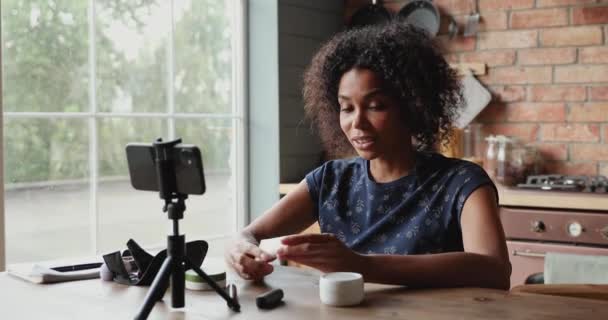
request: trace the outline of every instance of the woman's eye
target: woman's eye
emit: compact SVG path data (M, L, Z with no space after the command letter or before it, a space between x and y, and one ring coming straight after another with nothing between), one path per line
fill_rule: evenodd
M340 108L340 112L348 112L352 111L353 108L350 106L345 106Z

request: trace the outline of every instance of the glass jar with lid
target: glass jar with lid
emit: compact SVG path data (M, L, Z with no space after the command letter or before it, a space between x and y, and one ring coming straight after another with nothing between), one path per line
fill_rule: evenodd
M529 145L525 145L515 144L512 150L510 159L510 167L512 168L512 172L514 184L521 183L525 182L526 178L530 175L536 174L537 153L538 153L535 147Z
M494 179L496 175L497 155L497 139L494 135L490 135L485 138L486 144L487 144L484 161L483 162L483 166L485 170L490 177L490 178Z
M496 137L497 142L496 161L496 173L495 177L496 181L506 186L511 186L517 183L517 175L515 163L513 159L513 150L516 144L515 138L500 135Z
M463 146L462 158L469 161L473 162L479 165L483 165L483 155L481 133L481 124L475 123L471 123L463 129L462 148Z

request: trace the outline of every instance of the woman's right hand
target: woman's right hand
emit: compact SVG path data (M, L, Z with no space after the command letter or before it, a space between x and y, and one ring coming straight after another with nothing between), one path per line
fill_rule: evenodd
M277 258L275 255L265 252L259 248L257 240L251 235L245 232L239 234L226 249L225 254L226 263L240 275L243 279L252 280L260 280L273 271L273 266L269 263Z

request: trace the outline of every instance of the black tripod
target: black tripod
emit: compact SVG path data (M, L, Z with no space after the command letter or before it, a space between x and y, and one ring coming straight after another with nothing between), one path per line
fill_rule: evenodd
M185 273L186 267L193 270L227 302L228 307L235 311L239 311L240 306L236 300L231 297L197 266L196 266L186 257L185 236L179 234L179 220L183 218L183 213L186 209L185 202L187 195L176 192L176 178L173 160L171 156L173 147L181 142L181 139L165 142L160 138L154 143L155 155L155 160L160 197L166 201L162 212L168 212L168 217L173 221L173 234L167 236L167 255L158 273L155 277L143 303L134 319L146 319L157 301L161 301L169 285L169 276L171 276L171 300L173 308L181 308L185 306Z

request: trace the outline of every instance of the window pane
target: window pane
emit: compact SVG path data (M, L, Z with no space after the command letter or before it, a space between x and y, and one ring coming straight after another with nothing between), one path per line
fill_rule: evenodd
M129 175L125 150L126 144L130 142L140 142L151 143L155 138L164 136L167 131L166 120L158 119L129 119L105 118L98 121L99 138L99 162L98 208L100 225L99 242L99 252L104 252L126 248L126 242L131 238L142 245L153 245L165 243L167 214L162 212L163 203L156 192L134 190L131 185Z
M160 0L125 0L121 1L109 0L96 0L96 30L97 102L98 110L104 112L165 112L167 108L167 62L166 49L170 24L170 1Z
M50 259L60 257L84 255L90 253L91 244L89 240L90 222L88 211L89 202L88 157L88 131L87 120L81 119L58 120L54 119L4 119L4 156L7 253L7 263L14 263Z
M184 143L197 145L201 149L206 186L206 191L204 195L194 195L189 197L186 204L187 208L184 218L184 223L182 228L190 240L196 237L225 234L231 233L235 224L234 218L235 214L235 186L231 183L234 164L231 152L233 152L235 140L232 133L233 119L201 119L199 120L177 120L175 125L178 137L181 137Z
M231 113L231 71L232 58L231 47L230 7L231 1L199 0L201 1L175 1L174 16L175 34L174 38L175 48L175 72L174 83L176 112Z
M86 110L88 103L88 44L87 1L62 0L58 1L34 0L1 0L2 45L3 111L37 111L41 112L62 111L76 112Z

